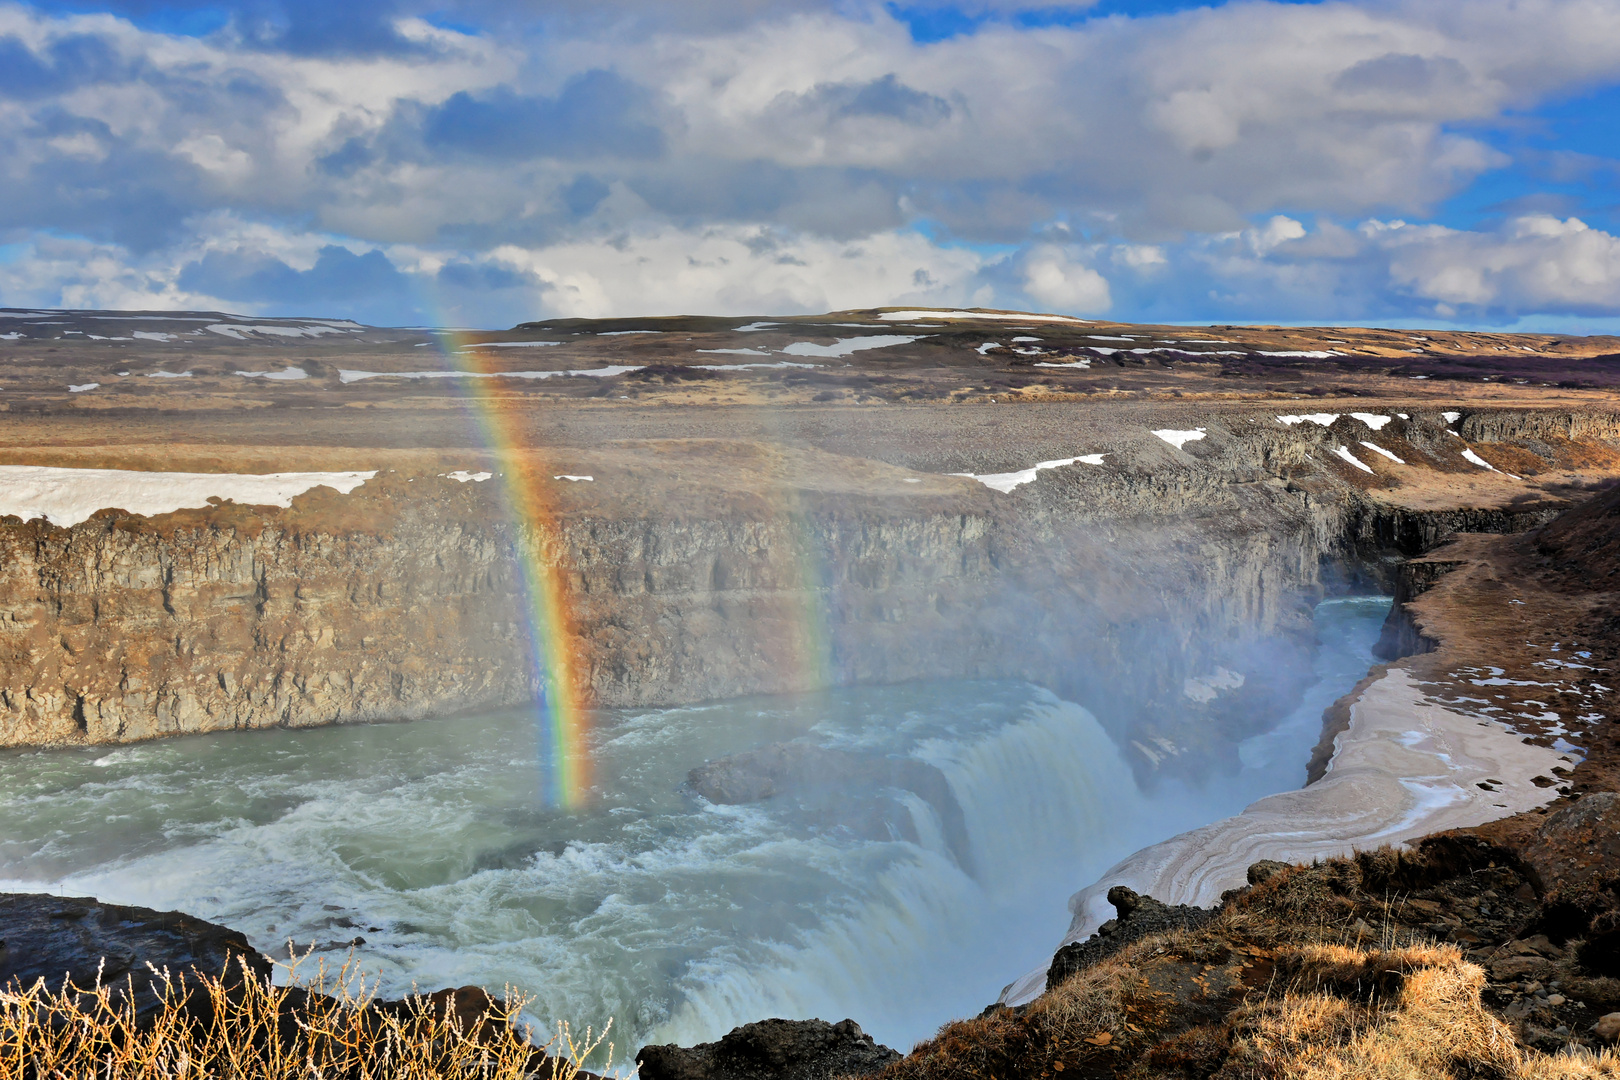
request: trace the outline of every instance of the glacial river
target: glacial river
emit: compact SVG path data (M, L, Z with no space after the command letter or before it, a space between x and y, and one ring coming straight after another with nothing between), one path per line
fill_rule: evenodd
M1243 770L1199 790L1139 792L1123 754L1086 710L1024 683L982 682L884 687L602 715L590 736L596 786L588 809L570 814L540 808L533 715L518 710L416 723L195 736L117 748L0 752L0 891L50 891L191 913L241 929L262 950L285 958L289 940L340 960L354 937L361 966L382 976L385 993L470 983L531 993L534 1019L598 1025L612 1016L620 1051L651 1041L701 1042L764 1016L854 1018L880 1041L904 1050L949 1018L977 1013L1014 977L1044 962L1068 926L1067 897L1132 850L1237 811L1256 797L1301 785L1323 709L1366 673L1388 599L1349 599L1319 605L1317 682L1293 715L1239 747ZM712 806L682 787L688 769L730 751L781 739L923 760L941 769L962 812L967 846L949 844L933 806L908 792L883 790L748 806Z

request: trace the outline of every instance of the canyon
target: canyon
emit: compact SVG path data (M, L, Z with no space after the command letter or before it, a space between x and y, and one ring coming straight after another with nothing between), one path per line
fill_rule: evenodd
M167 513L141 514L112 503L73 523L0 515L0 747L89 747L180 735L419 719L568 697L595 709L647 709L841 687L1004 679L1033 684L1090 710L1145 793L1233 774L1243 740L1264 733L1301 698L1317 646L1311 608L1327 596L1394 594L1379 670L1329 713L1307 786L1079 881L1066 946L1083 945L1106 919L1105 894L1122 883L1170 904L1208 905L1243 883L1250 862L1345 855L1358 842L1401 842L1538 809L1575 791L1567 779L1609 723L1605 693L1549 652L1506 652L1510 632L1454 593L1507 588L1529 555L1509 547L1620 481L1620 418L1610 385L1620 344L1610 339L1326 329L1138 327L1073 320L1019 323L1020 314L872 311L809 318L574 321L450 339L420 332L218 316L236 337L176 322L166 339L78 341L19 316L0 419L0 463L6 467L216 474L220 486ZM967 844L936 769L886 770L824 750L811 760L746 736L718 751L696 789L717 804L746 804L807 770L834 769L912 791L938 810L958 854ZM1388 749L1420 727L1454 757L1466 743L1476 757L1429 810L1400 803L1402 786L1427 765ZM346 491L320 484L271 505L232 497L231 477L286 472L372 474ZM533 641L542 601L564 612L564 664L546 671ZM1002 996L1015 1008L1047 989L1044 965ZM1337 798L1316 841L1279 837Z

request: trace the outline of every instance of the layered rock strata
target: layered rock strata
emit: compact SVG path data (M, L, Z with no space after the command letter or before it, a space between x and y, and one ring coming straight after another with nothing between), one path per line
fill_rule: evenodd
M1459 435L1435 415L1390 420L1378 436L1412 458L1411 472L1368 477L1330 452L1366 430L1359 420L1289 426L1247 410L1206 418L1204 438L1174 447L1145 430L1123 436L1105 465L1048 470L1011 494L866 459L737 442L649 441L595 451L596 483L554 484L545 460L526 465L532 473L484 484L386 471L346 497L318 488L284 510L226 505L146 519L109 511L68 529L13 519L0 523L0 745L124 741L187 732L391 719L528 702L540 691L530 630L536 605L518 563L538 565L568 612L574 691L598 706L657 705L842 684L962 677L1027 678L1088 706L1116 733L1131 732L1151 751L1140 767L1218 768L1233 743L1291 702L1311 639L1308 605L1327 590L1388 584L1399 556L1466 528L1511 531L1565 505L1547 491L1451 462ZM1614 419L1513 413L1470 416L1457 425L1504 461L1529 455L1547 469L1616 466ZM543 520L514 521L500 483L556 487ZM1209 696L1187 689L1223 668L1245 677ZM1423 496L1425 483L1463 487L1446 498Z

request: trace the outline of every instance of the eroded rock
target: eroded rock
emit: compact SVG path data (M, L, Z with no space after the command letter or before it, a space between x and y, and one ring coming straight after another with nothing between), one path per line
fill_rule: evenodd
M145 1013L157 1008L159 997L152 984L160 981L152 969L184 978L193 973L235 981L245 974L268 980L272 965L237 931L179 912L103 903L89 897L60 897L43 894L0 894L0 986L29 987L42 979L50 990L61 989L65 978L81 989L93 986L99 978L105 985L133 980L139 1012Z
M649 1045L636 1055L642 1080L829 1080L833 1077L866 1075L880 1070L902 1056L898 1052L878 1044L851 1019L830 1023L818 1019L798 1021L770 1019L737 1027L717 1041L687 1048L670 1045Z
M1050 990L1074 974L1151 934L1195 929L1206 924L1215 915L1213 910L1185 905L1171 906L1117 884L1108 890L1107 898L1117 911L1117 917L1104 923L1091 938L1063 946L1055 954L1047 973L1046 988Z

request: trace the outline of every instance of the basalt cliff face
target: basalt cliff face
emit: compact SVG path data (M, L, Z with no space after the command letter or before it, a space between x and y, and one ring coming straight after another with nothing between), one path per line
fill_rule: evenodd
M1104 465L1051 469L1011 492L869 459L735 442L657 441L596 451L592 483L554 484L544 520L514 523L501 484L537 482L528 474L465 484L424 470L387 470L347 497L319 488L285 510L227 505L148 518L107 511L69 529L9 518L0 528L0 745L118 742L189 732L393 719L526 702L540 691L522 559L546 568L573 620L569 633L576 690L598 706L657 705L838 684L958 677L1028 678L1093 708L1109 726L1141 736L1152 764L1204 742L1214 749L1287 702L1294 689L1281 659L1311 648L1308 605L1328 590L1389 585L1400 557L1421 552L1459 531L1513 531L1541 523L1567 503L1541 487L1490 488L1510 465L1574 481L1620 464L1616 418L1528 412L1469 415L1454 432L1438 414L1391 421L1380 437L1413 458L1415 482L1393 492L1334 456L1333 448L1368 433L1357 419L1280 426L1270 414L1234 411L1205 418L1203 437L1176 448L1145 430L1117 438ZM1503 473L1434 464L1454 440L1501 457ZM1217 694L1196 681L1225 669ZM1423 476L1450 494L1425 496ZM515 466L547 477L540 461Z

